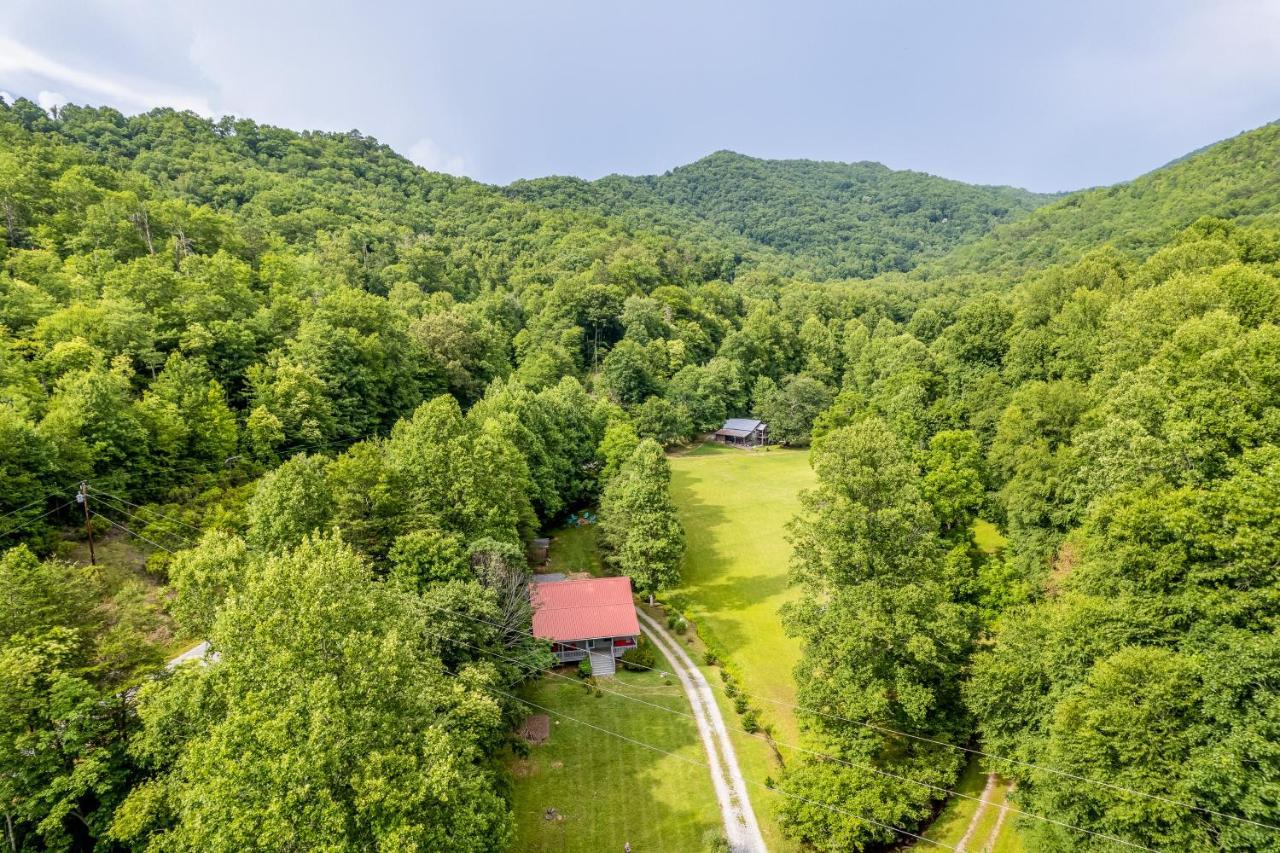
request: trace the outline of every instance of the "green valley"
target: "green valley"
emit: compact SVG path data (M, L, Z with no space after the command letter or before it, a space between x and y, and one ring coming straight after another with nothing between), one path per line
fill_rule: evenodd
M1115 186L1054 195L963 183L874 164L756 159L722 151L654 177L538 178L499 187L424 169L362 132L300 131L158 107L142 114L0 97L0 736L0 821L9 850L617 850L882 851L924 837L967 850L1273 850L1280 835L1280 179L1280 126L1265 124ZM532 723L530 703L567 715Z

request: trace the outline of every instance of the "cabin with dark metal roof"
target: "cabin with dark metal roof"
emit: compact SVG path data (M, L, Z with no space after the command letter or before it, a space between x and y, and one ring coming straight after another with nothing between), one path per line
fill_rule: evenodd
M751 447L761 446L768 443L767 424L759 420L743 418L730 418L724 422L723 426L713 434L713 439L718 442L740 446Z

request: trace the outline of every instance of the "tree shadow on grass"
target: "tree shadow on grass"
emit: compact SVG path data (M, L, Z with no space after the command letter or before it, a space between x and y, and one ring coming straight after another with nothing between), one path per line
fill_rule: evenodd
M741 577L686 588L690 596L698 600L699 610L708 611L705 602L714 601L716 606L716 617L714 627L699 625L700 632L710 631L713 640L732 653L753 638L751 621L739 617L738 613L743 609L773 602L772 609L777 618L781 620L779 611L783 603L782 593L786 591L787 585L784 577L761 574L745 578Z

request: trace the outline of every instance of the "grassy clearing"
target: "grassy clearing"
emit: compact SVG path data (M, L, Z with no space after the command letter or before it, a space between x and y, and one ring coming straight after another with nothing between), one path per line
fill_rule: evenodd
M551 542L547 566L536 570L540 572L562 572L566 574L577 572L587 572L594 576L599 576L604 572L597 544L598 525L576 525L557 529L550 534Z
M677 451L673 456L686 457L696 457L718 455L744 454L749 452L742 449L709 441L699 443L685 450Z
M1000 805L1006 801L1011 785L1007 780L999 778L986 799L992 804L982 810L965 849L973 853L1022 853L1026 848L1016 824L1016 816L1008 813L1000 827L998 838L992 836L999 822ZM926 837L945 845L956 846L965 835L979 809L980 803L973 799L951 797L933 822L923 833ZM976 759L968 763L955 790L970 797L981 798L988 778ZM937 849L936 845L919 842L913 848L923 851Z
M974 835L970 849L976 853L1024 853L1028 849L1025 837L1020 829L1018 816L1007 812L1001 824L998 807L989 807ZM1000 777L989 799L997 806L1007 801L1012 788L1011 782ZM999 825L998 835L993 835Z
M1019 819L1016 815L1008 814L999 834L990 850L990 853L1026 853L1030 848L1025 836L1019 827ZM1003 792L1007 795L1008 791Z
M973 525L973 539L978 548L986 554L992 554L1004 548L1007 543L1007 539L994 524L983 519L976 519Z
M958 797L951 797L931 825L923 834L930 838L947 845L955 846L964 835L979 805L977 801ZM969 761L954 790L971 797L980 797L987 779L978 761ZM917 845L921 849L932 849L932 845L922 843Z
M784 633L778 609L797 594L786 582L791 552L784 529L799 508L799 493L816 482L804 450L747 451L705 443L672 459L672 494L686 532L687 546L682 585L673 596L683 602L699 633L724 652L745 693L795 702L794 668L800 657L799 643ZM702 667L714 690L746 778L758 782L780 775L780 766L774 750L765 740L740 731L740 718L723 690L718 668ZM751 785L750 796L770 851L791 851L799 848L782 836L778 817L781 795ZM753 699L763 722L773 725L778 741L799 743L798 727L793 712L782 706ZM693 637L685 639L700 664L702 644ZM791 749L780 747L784 760L797 760Z
M795 697L793 670L800 656L800 643L784 634L778 608L798 594L786 582L791 551L784 527L799 510L799 493L816 482L804 450L747 451L707 444L672 460L672 494L688 539L682 586L674 592L688 601L688 611L703 636L726 651L747 692L792 702ZM761 709L779 726L779 736L792 741L797 734L794 716L777 705Z
M798 593L785 585L790 553L785 537L785 525L799 510L799 493L816 483L805 451L749 452L707 443L672 457L672 493L688 538L683 585L676 592L700 633L726 653L746 692L795 702L793 671L800 654L799 644L784 634L777 610ZM778 774L778 760L773 749L763 740L733 729L741 725L732 703L723 693L718 671L704 666L729 727L745 777L759 781ZM996 839L990 837L1000 813L997 807L987 807L971 839L971 849L1003 853L1023 853L1025 847L1013 816L1007 816ZM953 845L964 836L978 803L957 797L950 800L925 835ZM797 847L782 837L777 820L779 795L752 786L751 797L771 850L793 850ZM757 701L763 719L774 724L778 741L800 743L795 717L781 706ZM1006 541L994 524L979 519L974 528L975 542L986 554L1002 549ZM977 764L967 768L957 790L978 798L987 780ZM992 802L1003 802L1010 786L1002 781L992 792ZM800 759L789 747L778 747L787 763ZM700 662L702 646L694 637L686 640Z
M732 703L721 690L722 683L717 667L699 666L714 689L719 707L728 727L742 772L748 779L762 781L778 774L778 763L770 746L759 738L734 729L741 725ZM595 537L597 529L594 525L560 529L553 532L548 564L543 571L589 571L594 575L604 574ZM797 849L795 844L783 838L773 813L778 795L753 785L748 785L751 800L768 848L777 853L788 853ZM544 843L543 847L532 847L526 849L563 850L579 849L579 840L570 840L562 830L559 836L564 847L556 847L553 842L558 830L551 826L539 826L549 821L535 819L544 814L544 810L531 817L521 816L521 841L527 838L542 838ZM695 662L701 663L705 646L694 630L678 637ZM700 454L697 446L685 455L709 456L719 452L742 457L745 452L703 444L711 450ZM685 764L685 774L701 774L701 779L708 787L708 795L714 808L714 793L710 788L710 773ZM612 690L621 689L620 684L635 683L642 675L620 673L617 680L605 685ZM689 847L641 847L636 842L636 836L632 836L631 843L636 850L647 849L701 849L701 836ZM660 622L666 622L667 616L661 607L642 606ZM582 739L579 747L597 749L608 747L608 743L601 744L598 740ZM626 699L606 696L602 699L595 698L593 702L619 702L631 705ZM527 778L517 783L517 789L525 789L520 798L531 791ZM635 751L639 749L641 758L645 757L645 750L622 743L621 747ZM689 702L674 703L685 713L690 713ZM648 767L642 760L632 768L632 772ZM696 760L705 761L708 757L698 749ZM650 708L653 713L669 717L676 717ZM562 708L556 708L577 717L577 712ZM718 813L713 813L714 826L718 826ZM561 726L553 726L553 730L563 729L567 722L562 722ZM692 721L686 718L684 722L692 726ZM600 735L604 740L609 740L609 735ZM535 748L535 761L540 749ZM580 849L590 849L585 843ZM570 748L566 748L566 753L573 754ZM549 761L563 761L562 757ZM536 803L528 808L537 809ZM646 701L654 701L646 695ZM576 701L575 696L566 698ZM657 678L652 673L649 678ZM671 685L677 685L673 679Z
M170 593L157 576L147 570L147 559L152 550L149 546L143 546L126 534L114 530L104 536L100 534L95 537L96 570L98 578L102 583L104 604L127 585L138 582L145 588L147 600L155 604L160 615L160 627L151 638L162 646L164 658L169 659L196 645L200 640L184 635L168 614L168 601ZM90 561L87 540L66 540L59 551L60 557L75 563L87 565Z
M655 672L628 673L620 670L617 677L600 682L609 690L681 711L677 715L608 693L596 696L579 683L546 675L523 692L530 701L678 755L678 759L621 740L579 724L551 716L551 735L547 744L531 747L529 758L512 760L513 805L517 821L517 837L512 849L532 853L567 853L621 850L628 840L635 851L696 851L702 849L705 834L720 828L720 817L709 772L682 759L707 762L693 719L683 691L674 675L665 680ZM546 809L556 808L557 820L546 820ZM658 669L670 669L669 664L659 655Z

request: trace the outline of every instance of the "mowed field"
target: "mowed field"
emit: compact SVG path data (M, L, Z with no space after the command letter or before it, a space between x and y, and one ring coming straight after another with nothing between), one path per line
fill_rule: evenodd
M704 443L687 454L672 456L672 494L688 537L683 584L677 592L702 636L724 651L748 694L795 702L794 668L800 656L799 643L784 633L778 609L799 593L785 584L791 551L786 539L785 525L799 511L799 494L817 483L805 450L744 451ZM1021 853L1025 848L1013 814L1000 821L998 807L979 809L974 801L954 797L924 834L954 847L974 824L968 847L986 853ZM761 740L736 731L734 739L745 777L758 780L777 773L777 759ZM774 726L779 751L787 763L802 758L785 744L801 742L794 715L785 707L756 699L752 702ZM780 795L754 788L750 794L771 850L794 851L797 846L782 836L777 820ZM986 521L975 524L975 541L988 554L1005 544L999 530ZM976 763L970 765L956 789L975 797L982 794L985 780ZM717 697L730 730L741 724L729 701L718 688ZM993 803L1002 803L1010 787L1003 781L990 793ZM713 669L703 668L717 689L720 681ZM934 849L934 845L918 844L913 849Z
M816 482L805 450L746 451L704 443L688 453L672 457L672 494L688 539L681 587L668 597L680 600L699 633L723 653L746 693L792 704L795 700L794 668L800 657L800 643L784 634L779 609L797 594L786 582L791 552L784 529L799 508L799 494ZM779 794L758 785L781 774L777 754L762 737L745 734L731 700L724 694L718 668L704 667L735 745L744 777L749 780L750 796L767 843L772 853L789 853L800 848L782 835L778 811L784 800ZM753 698L749 700L782 744L800 742L796 718L789 707ZM795 750L779 744L778 751L786 762L800 760Z
M529 757L512 761L511 770L517 834L511 850L523 853L592 853L621 850L628 841L635 851L700 851L707 834L722 827L709 772L701 764L707 760L679 680L652 672L631 673L620 670L615 678L601 679L602 694L598 695L580 682L547 675L525 688L522 695L531 702L584 722L579 723L551 714L549 742L531 747ZM586 723L619 733L664 752L633 744L589 727ZM669 671L669 664L659 655L656 669ZM547 820L548 809L556 809L552 820Z
M784 633L778 609L798 593L786 585L791 551L784 529L799 509L799 493L817 482L804 450L747 451L705 444L689 453L672 458L672 495L688 538L682 585L677 592L688 598L688 610L702 636L726 651L747 692L790 702L795 700L794 668L800 656L799 642ZM760 703L766 718L776 723L779 740L796 741L795 716L782 706Z

